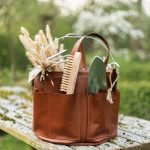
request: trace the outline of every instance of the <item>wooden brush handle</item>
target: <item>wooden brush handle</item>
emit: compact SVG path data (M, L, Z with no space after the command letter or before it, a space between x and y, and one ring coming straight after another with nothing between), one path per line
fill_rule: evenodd
M87 67L85 55L82 43L84 39L88 36L95 37L101 40L105 45L107 50L108 50L107 55L105 61L105 65L107 65L109 58L109 54L110 50L109 45L105 38L99 34L97 33L89 33L89 34L82 36L75 44L71 52L72 55L74 55L76 51L77 52L79 49L82 54L81 62L82 64L82 69L85 68L83 69L87 69Z

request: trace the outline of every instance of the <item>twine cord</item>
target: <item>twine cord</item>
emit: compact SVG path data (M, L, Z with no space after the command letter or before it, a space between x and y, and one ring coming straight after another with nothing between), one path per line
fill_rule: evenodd
M112 90L117 81L119 77L119 74L118 74L116 79L115 79L113 83L112 82L111 77L112 73L109 74L110 87L107 91L107 95L106 100L108 100L112 105L113 103L112 94Z
M50 47L54 45L55 43L56 42L60 40L64 40L66 38L81 38L82 36L81 35L77 35L73 33L68 33L70 34L67 34L64 36L58 38L54 40L52 44L48 45L48 47L43 51L45 51ZM85 38L90 38L95 40L103 46L107 51L108 52L109 51L109 54L113 62L115 63L115 60L112 54L105 45L100 41L96 38L89 36L88 36ZM116 68L115 64L114 67L115 68Z

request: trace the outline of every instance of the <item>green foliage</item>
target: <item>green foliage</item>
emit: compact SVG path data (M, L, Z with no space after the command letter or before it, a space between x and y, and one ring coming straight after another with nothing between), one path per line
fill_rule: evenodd
M20 71L21 70L17 70L16 73L16 77L14 81L11 80L11 76L10 71L8 68L4 68L0 70L0 86L7 86L7 85L9 86L14 85L27 86L27 81L29 69L25 69Z
M73 32L72 25L75 21L75 16L67 16L65 17L59 16L55 18L54 23L52 27L52 35L54 35L56 37L60 37L65 35L69 33L72 33ZM60 42L63 42L65 45L65 49L69 50L70 52L71 50L72 49L74 44L76 41L76 39L66 39L68 38L64 39L64 40Z
M20 141L13 137L9 135L5 135L5 137L4 135L2 139L0 136L0 150L32 150L32 148L26 144L21 141Z
M135 81L139 82L139 81L143 80L146 81L150 81L150 62L146 61L139 61L136 57L134 53L129 53L129 61L125 61L123 57L121 56L117 57L116 59L117 63L118 61L120 65L120 80Z
M120 64L120 77L118 86L121 92L121 105L120 109L121 113L133 116L138 116L136 117L144 118L150 120L150 105L149 107L150 99L150 72L149 65L150 67L150 62L146 61L141 61L141 62L136 59L135 55L129 53L130 57L130 60L128 61L124 61L124 59L122 57L116 58L117 60Z
M150 81L131 81L120 80L119 83L119 88L121 92L121 105L120 109L121 113L132 116L136 116L142 118L144 118L150 120L150 105L149 107L150 99Z
M1 27L0 34L0 69L3 68L7 67L10 72L11 69L10 76L10 80L14 80L16 76L16 71L17 69L21 70L25 70L27 67L29 62L28 61L25 55L25 51L18 38L20 27L23 26L27 28L31 34L32 35L36 33L39 29L44 27L47 23L51 24L56 16L59 14L59 10L57 6L56 7L53 1L47 2L49 3L40 2L37 0L25 0L27 1L21 0L18 1L14 0L7 0L5 1L1 1L0 4L0 19L1 17L0 24L0 29Z

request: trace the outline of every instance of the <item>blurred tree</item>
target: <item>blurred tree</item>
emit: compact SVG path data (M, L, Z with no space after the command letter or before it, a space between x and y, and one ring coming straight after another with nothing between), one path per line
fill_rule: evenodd
M27 65L27 61L25 57L24 51L22 50L23 48L18 39L18 37L19 31L21 26L25 26L31 33L34 33L40 28L47 23L51 24L50 23L50 21L54 19L58 14L59 10L52 0L46 3L35 0L18 0L20 1L12 0L0 0L0 19L1 17L0 24L0 50L1 48L0 55L0 63L1 61L0 67L5 67L10 66L12 80L13 79L14 81L15 77L16 67L22 68L23 71Z
M93 31L99 32L106 37L109 38L111 44L117 49L124 48L128 48L132 49L133 48L132 43L137 43L143 39L144 37L144 32L143 32L141 27L137 25L137 19L139 18L139 14L141 10L141 4L142 0L125 0L127 1L121 0L114 0L110 1L98 0L89 0L86 4L82 12L79 13L78 16L77 22L75 23L74 28L75 32L79 34L83 34L87 32ZM135 42L131 42L132 39Z

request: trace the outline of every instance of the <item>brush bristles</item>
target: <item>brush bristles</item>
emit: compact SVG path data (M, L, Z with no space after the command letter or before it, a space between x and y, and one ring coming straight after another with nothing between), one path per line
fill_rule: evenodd
M67 92L67 90L68 86L71 73L72 66L73 60L73 56L70 56L67 60L67 62L64 68L64 72L62 78L62 80L60 90L61 91Z

